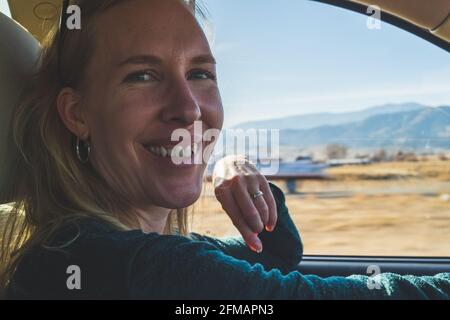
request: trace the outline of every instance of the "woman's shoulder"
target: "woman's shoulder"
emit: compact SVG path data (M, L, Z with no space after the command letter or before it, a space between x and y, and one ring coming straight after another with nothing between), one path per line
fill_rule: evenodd
M18 266L14 275L10 293L11 298L56 298L60 297L75 298L126 298L130 273L136 262L142 261L142 256L149 257L167 253L180 246L196 242L186 237L175 235L160 235L156 233L144 233L139 230L121 231L110 224L99 219L87 218L65 223L59 227L47 241L33 246L25 253ZM69 289L68 280L78 272L81 279L81 289Z
M194 241L192 238L179 235L161 235L155 232L145 233L141 230L124 230L117 227L110 223L99 218L87 217L69 221L62 224L55 230L51 234L46 240L38 244L34 245L28 250L26 255L36 259L43 257L47 258L51 257L61 259L78 259L83 261L87 264L85 260L100 263L115 260L123 259L125 255L131 256L135 250L139 250L145 246L150 247L154 244L155 247L170 247L179 244Z

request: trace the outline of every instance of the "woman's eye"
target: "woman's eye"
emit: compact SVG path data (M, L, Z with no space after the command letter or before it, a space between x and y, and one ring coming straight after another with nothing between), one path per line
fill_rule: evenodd
M215 81L216 80L216 76L212 73L207 71L200 70L196 70L196 71L191 72L188 78L188 79L197 80L205 80L210 79Z
M156 78L152 75L150 71L138 71L140 72L135 72L127 76L124 80L124 82L144 82L156 80Z

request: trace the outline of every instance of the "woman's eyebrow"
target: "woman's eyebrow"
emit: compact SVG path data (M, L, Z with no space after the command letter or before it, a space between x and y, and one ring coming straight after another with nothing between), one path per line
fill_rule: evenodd
M118 64L118 67L128 64L142 64L155 65L159 65L163 64L163 60L159 57L154 55L143 54L145 55L137 55L129 57ZM192 58L190 62L192 64L216 64L216 60L212 55L208 54L199 55Z
M118 66L120 67L127 64L143 64L156 65L160 65L164 62L163 61L162 59L154 55L136 55L128 58L119 63Z
M204 54L206 55L201 55L193 57L191 60L191 64L216 64L216 60L215 59L212 55L208 54Z

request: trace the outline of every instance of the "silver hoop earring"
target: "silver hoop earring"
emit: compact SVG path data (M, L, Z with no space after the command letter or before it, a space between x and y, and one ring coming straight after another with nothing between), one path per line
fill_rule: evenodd
M78 136L77 138L76 147L76 151L78 159L84 164L88 162L91 151L91 149L89 141L81 140Z

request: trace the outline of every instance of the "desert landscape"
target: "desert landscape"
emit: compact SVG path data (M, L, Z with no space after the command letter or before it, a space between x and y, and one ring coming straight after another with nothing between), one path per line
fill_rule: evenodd
M450 160L431 157L413 161L392 161L359 165L348 165L326 169L330 179L297 181L297 194L286 194L286 202L291 216L302 236L305 254L415 256L450 256ZM235 236L239 235L226 214L214 196L210 183L205 183L203 194L194 207L191 224L192 231L218 237ZM286 192L285 182L281 180L273 180L273 182Z

